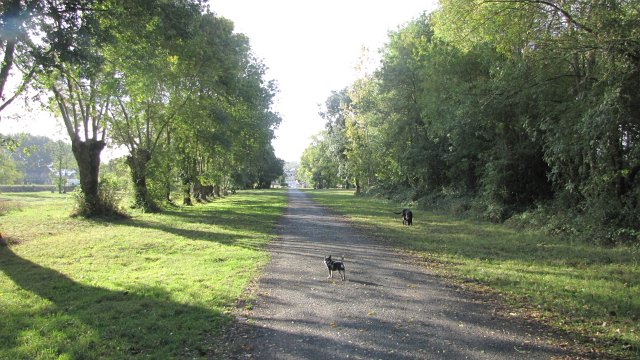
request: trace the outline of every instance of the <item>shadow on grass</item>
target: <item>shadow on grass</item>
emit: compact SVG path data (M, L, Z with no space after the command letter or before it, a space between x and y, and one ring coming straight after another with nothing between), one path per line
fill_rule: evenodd
M0 270L21 289L16 292L17 304L30 297L25 291L47 300L33 307L2 305L0 321L0 358L34 358L48 354L54 357L65 356L72 358L126 358L134 356L144 356L154 358L165 358L209 356L217 350L214 339L228 319L217 311L178 303L170 300L170 294L162 289L150 287L138 288L127 291L114 291L79 283L56 271L32 262L19 256L7 248L0 248Z
M135 218L114 220L94 219L89 220L96 225L107 226L117 226L141 229L152 230L176 236L176 240L181 239L195 241L215 242L222 245L237 246L252 250L258 250L262 248L266 240L273 232L278 217L253 219L234 211L228 211L222 216L213 219L213 211L167 211L148 219Z
M97 224L104 224L156 230L189 240L216 242L220 244L238 246L253 250L262 248L269 237L273 234L284 209L285 195L281 193L258 192L255 199L245 196L234 196L214 204L199 205L191 207L179 207L174 209L166 210L155 216L112 221L94 220Z
M122 225L144 229L151 229L174 235L188 240L197 241L204 241L215 242L224 245L232 245L244 247L255 250L256 246L247 236L211 230L204 230L183 228L168 224L164 224L157 222L150 221L132 220L132 221L120 223Z

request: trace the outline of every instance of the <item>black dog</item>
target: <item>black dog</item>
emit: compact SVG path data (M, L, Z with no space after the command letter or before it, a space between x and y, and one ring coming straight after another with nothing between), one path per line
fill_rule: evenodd
M329 277L327 278L333 278L333 271L338 271L341 277L342 282L346 279L344 262L340 261L335 261L331 259L331 255L324 257L324 263L325 263L327 267L329 272ZM344 259L343 257L342 260Z
M401 215L403 221L403 225L406 225L411 226L412 224L413 214L411 210L407 209L402 209L402 211L400 212L393 212L396 214L401 214Z

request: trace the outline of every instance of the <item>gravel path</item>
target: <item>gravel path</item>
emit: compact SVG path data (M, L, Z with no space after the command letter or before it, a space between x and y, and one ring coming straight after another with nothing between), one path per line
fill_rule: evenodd
M340 217L317 205L302 192L292 189L289 193L289 206L280 225L279 236L270 246L272 258L257 286L258 298L246 321L252 329L244 358L267 359L496 359L541 359L572 357L565 349L551 345L542 335L537 335L522 321L506 319L496 316L491 305L474 299L473 295L459 289L420 266L411 258L378 244L361 234ZM333 280L327 279L328 273L322 258L329 253L338 258L344 256L347 280L342 282L336 272Z

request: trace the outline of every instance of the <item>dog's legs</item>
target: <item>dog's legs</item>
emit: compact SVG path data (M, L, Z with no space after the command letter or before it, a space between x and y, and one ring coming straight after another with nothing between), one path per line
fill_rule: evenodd
M333 277L333 275L331 270L329 270L329 276L327 277L328 279Z

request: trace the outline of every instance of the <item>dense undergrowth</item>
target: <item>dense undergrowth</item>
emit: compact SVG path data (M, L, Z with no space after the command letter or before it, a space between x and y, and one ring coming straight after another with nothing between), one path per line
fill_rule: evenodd
M614 200L601 199L589 201L579 201L562 196L557 199L541 201L526 205L507 205L487 199L480 195L462 195L458 193L445 191L419 196L411 189L386 189L372 188L364 194L368 197L385 199L427 210L459 217L506 224L524 230L531 229L540 230L549 235L556 236L567 241L587 242L606 246L629 245L640 245L640 214L631 207L620 209L620 204Z

